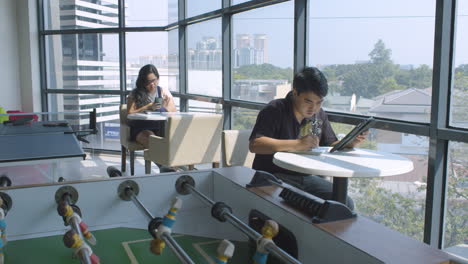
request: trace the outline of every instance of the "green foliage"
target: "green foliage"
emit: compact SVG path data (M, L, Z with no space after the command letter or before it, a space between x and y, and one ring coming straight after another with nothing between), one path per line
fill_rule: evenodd
M453 143L449 153L449 161L448 177L447 198L445 230L445 247L448 247L468 243L468 170L466 167L468 160L468 148L466 143Z
M426 185L422 185L414 192L405 194L395 193L386 188L382 187L383 180L379 180L362 178L355 178L350 180L350 189L356 206L356 210L359 214L364 215L395 230L412 237L421 241L423 236ZM468 148L464 145L451 147L448 177L447 200L445 223L445 248L461 244L467 244L468 232L468 219L467 215L468 201L468 170L464 165L468 160ZM457 160L453 157L460 158Z
M374 46L374 48L369 54L369 56L373 64L385 64L392 63L391 58L392 51L390 49L386 49L384 43L380 38Z
M352 179L350 189L355 190L357 194L353 198L355 202L357 211L361 214L366 216L399 232L403 233L421 241L423 237L424 211L424 198L416 198L414 193L406 196L398 193L394 193L386 189L379 186L380 180L364 179Z
M293 76L293 71L291 68L287 68L283 69L284 68L277 67L271 64L264 64L260 65L248 65L242 66L234 70L234 80L254 79L255 80L287 80L291 84Z
M252 129L256 121L257 116L259 111L258 110L254 110L242 108L234 108L233 111L233 120L232 129L238 130L251 129Z
M331 65L324 68L323 71L330 83L330 92L348 96L354 94L370 98L395 90L411 88L426 88L431 87L432 81L432 69L426 65L422 65L414 69L402 69L399 65L393 64L391 57L392 51L386 48L383 40L378 40L373 49L369 54L370 62L366 63L345 65ZM464 70L468 71L468 67Z

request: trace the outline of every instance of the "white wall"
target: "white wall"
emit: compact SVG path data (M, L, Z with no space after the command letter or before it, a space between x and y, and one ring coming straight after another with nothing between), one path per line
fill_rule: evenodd
M0 106L6 110L21 109L21 98L19 78L19 73L18 38L16 22L16 9L17 4L15 0L1 0L0 3L0 77Z
M7 110L21 110L27 112L36 112L41 110L40 80L38 44L37 13L36 0L0 0L0 7L0 89L0 106Z

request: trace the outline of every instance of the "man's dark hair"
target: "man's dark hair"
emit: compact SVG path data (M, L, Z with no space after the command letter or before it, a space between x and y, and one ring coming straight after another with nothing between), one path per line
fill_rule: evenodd
M294 75L293 86L296 90L298 95L304 92L314 92L318 96L322 97L322 98L326 96L328 92L328 86L327 81L325 77L321 71L314 67L306 67Z

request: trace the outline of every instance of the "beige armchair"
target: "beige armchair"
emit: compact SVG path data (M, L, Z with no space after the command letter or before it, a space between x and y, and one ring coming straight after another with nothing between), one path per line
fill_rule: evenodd
M249 151L249 138L252 130L225 130L222 132L222 136L223 146L222 144L223 152L223 167L240 166L251 167L255 156L255 154Z
M221 159L220 154L220 149L222 126L222 115L218 114L192 113L177 114L169 115L166 123L164 137L150 136L149 141L149 148L144 152L145 162L145 172L149 175L151 168L151 162L165 166L172 167L183 166L187 165L192 169L194 164L213 163L214 168L218 166Z
M120 117L120 137L121 149L122 153L121 168L122 172L126 172L126 160L127 152L131 153L130 154L130 165L131 175L134 175L134 169L135 151L140 150L145 150L144 146L134 141L130 141L130 128L127 124L127 104L122 104L119 109Z

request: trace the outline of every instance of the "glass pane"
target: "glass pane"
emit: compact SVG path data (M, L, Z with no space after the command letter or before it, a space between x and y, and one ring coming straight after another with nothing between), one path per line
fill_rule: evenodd
M294 28L293 21L294 14L293 3L292 1L233 15L233 30L232 73L233 82L231 96L234 99L267 103L272 100L278 98L283 98L291 89L291 84L293 76L293 54L294 50L293 45L294 39L293 32Z
M231 0L232 2L231 6L232 5L234 5L242 3L249 1L250 0Z
M114 0L102 0L98 1L92 0L69 0L65 1L53 0L45 0L43 5L44 19L44 25L46 30L59 29L95 28L118 27L118 1Z
M168 84L171 91L180 91L179 82L179 37L178 35L179 33L177 29L169 31L168 39L169 37L168 58L169 62L168 69Z
M423 238L425 203L427 179L429 139L427 137L375 129L370 129L370 133L367 140L358 147L396 154L408 158L413 162L414 170L408 173L399 175L379 178L349 178L349 194L354 201L356 211L361 215L365 216L390 228L421 241ZM341 124L331 123L337 135L344 135L351 130L353 126Z
M118 39L118 34L67 34L65 35L51 35L46 37L46 54L47 88L52 89L78 89L101 90L120 90Z
M178 0L169 0L169 6L168 11L169 13L168 18L168 24L174 23L178 21Z
M458 127L468 128L468 50L466 46L468 43L468 34L465 33L468 28L468 18L466 15L468 12L468 1L458 1L457 4L456 33L455 42L456 40L454 60L455 66L453 85L451 94L450 111L450 125Z
M65 114L56 116L57 120L67 120L74 130L83 130L89 128L89 113L96 107L97 117L97 123L98 135L90 135L86 137L90 144L82 143L83 148L121 150L120 139L120 127L119 114L120 96L116 95L100 95L78 94L48 94L48 108L50 112L72 112Z
M232 129L237 130L252 129L255 124L259 111L260 110L249 109L238 107L232 107L232 114L231 125Z
M222 97L222 56L221 33L221 19L215 19L191 25L187 27L187 59L188 75L187 87L188 93L204 95Z
M180 111L180 99L179 97L175 97L174 95L174 101L177 111Z
M467 221L468 217L468 172L466 164L468 164L468 143L449 142L448 161L448 179L446 211L445 222L444 249L449 252L466 259L467 258L466 249L468 229Z
M311 1L309 11L308 47L309 51L308 64L320 68L327 76L329 84L328 109L365 114L408 121L429 122L430 118L434 32L435 18L435 0L395 1L388 2L362 0L352 1L341 0L323 1Z
M223 2L219 0L186 0L186 11L187 17L190 17L198 15L219 9L222 7L221 3Z
M216 113L221 114L223 113L222 106L221 104L212 103L210 102L206 102L194 100L188 100L188 112L195 112L212 113Z
M126 9L125 13L126 19L126 27L144 27L161 26L165 26L177 20L177 15L178 1L176 0L143 1L139 0L126 0Z
M177 61L177 55L175 54L169 55L168 49L169 43L169 34L175 35L173 31L171 33L165 32L144 32L126 33L127 79L127 91L136 88L136 82L140 68L148 64L154 64L158 70L160 77L159 86L164 87L168 87L175 91L177 86L178 66L177 62L175 70L173 61ZM172 60L171 74L169 72L169 68ZM171 45L177 45L177 41L176 43L171 43Z

